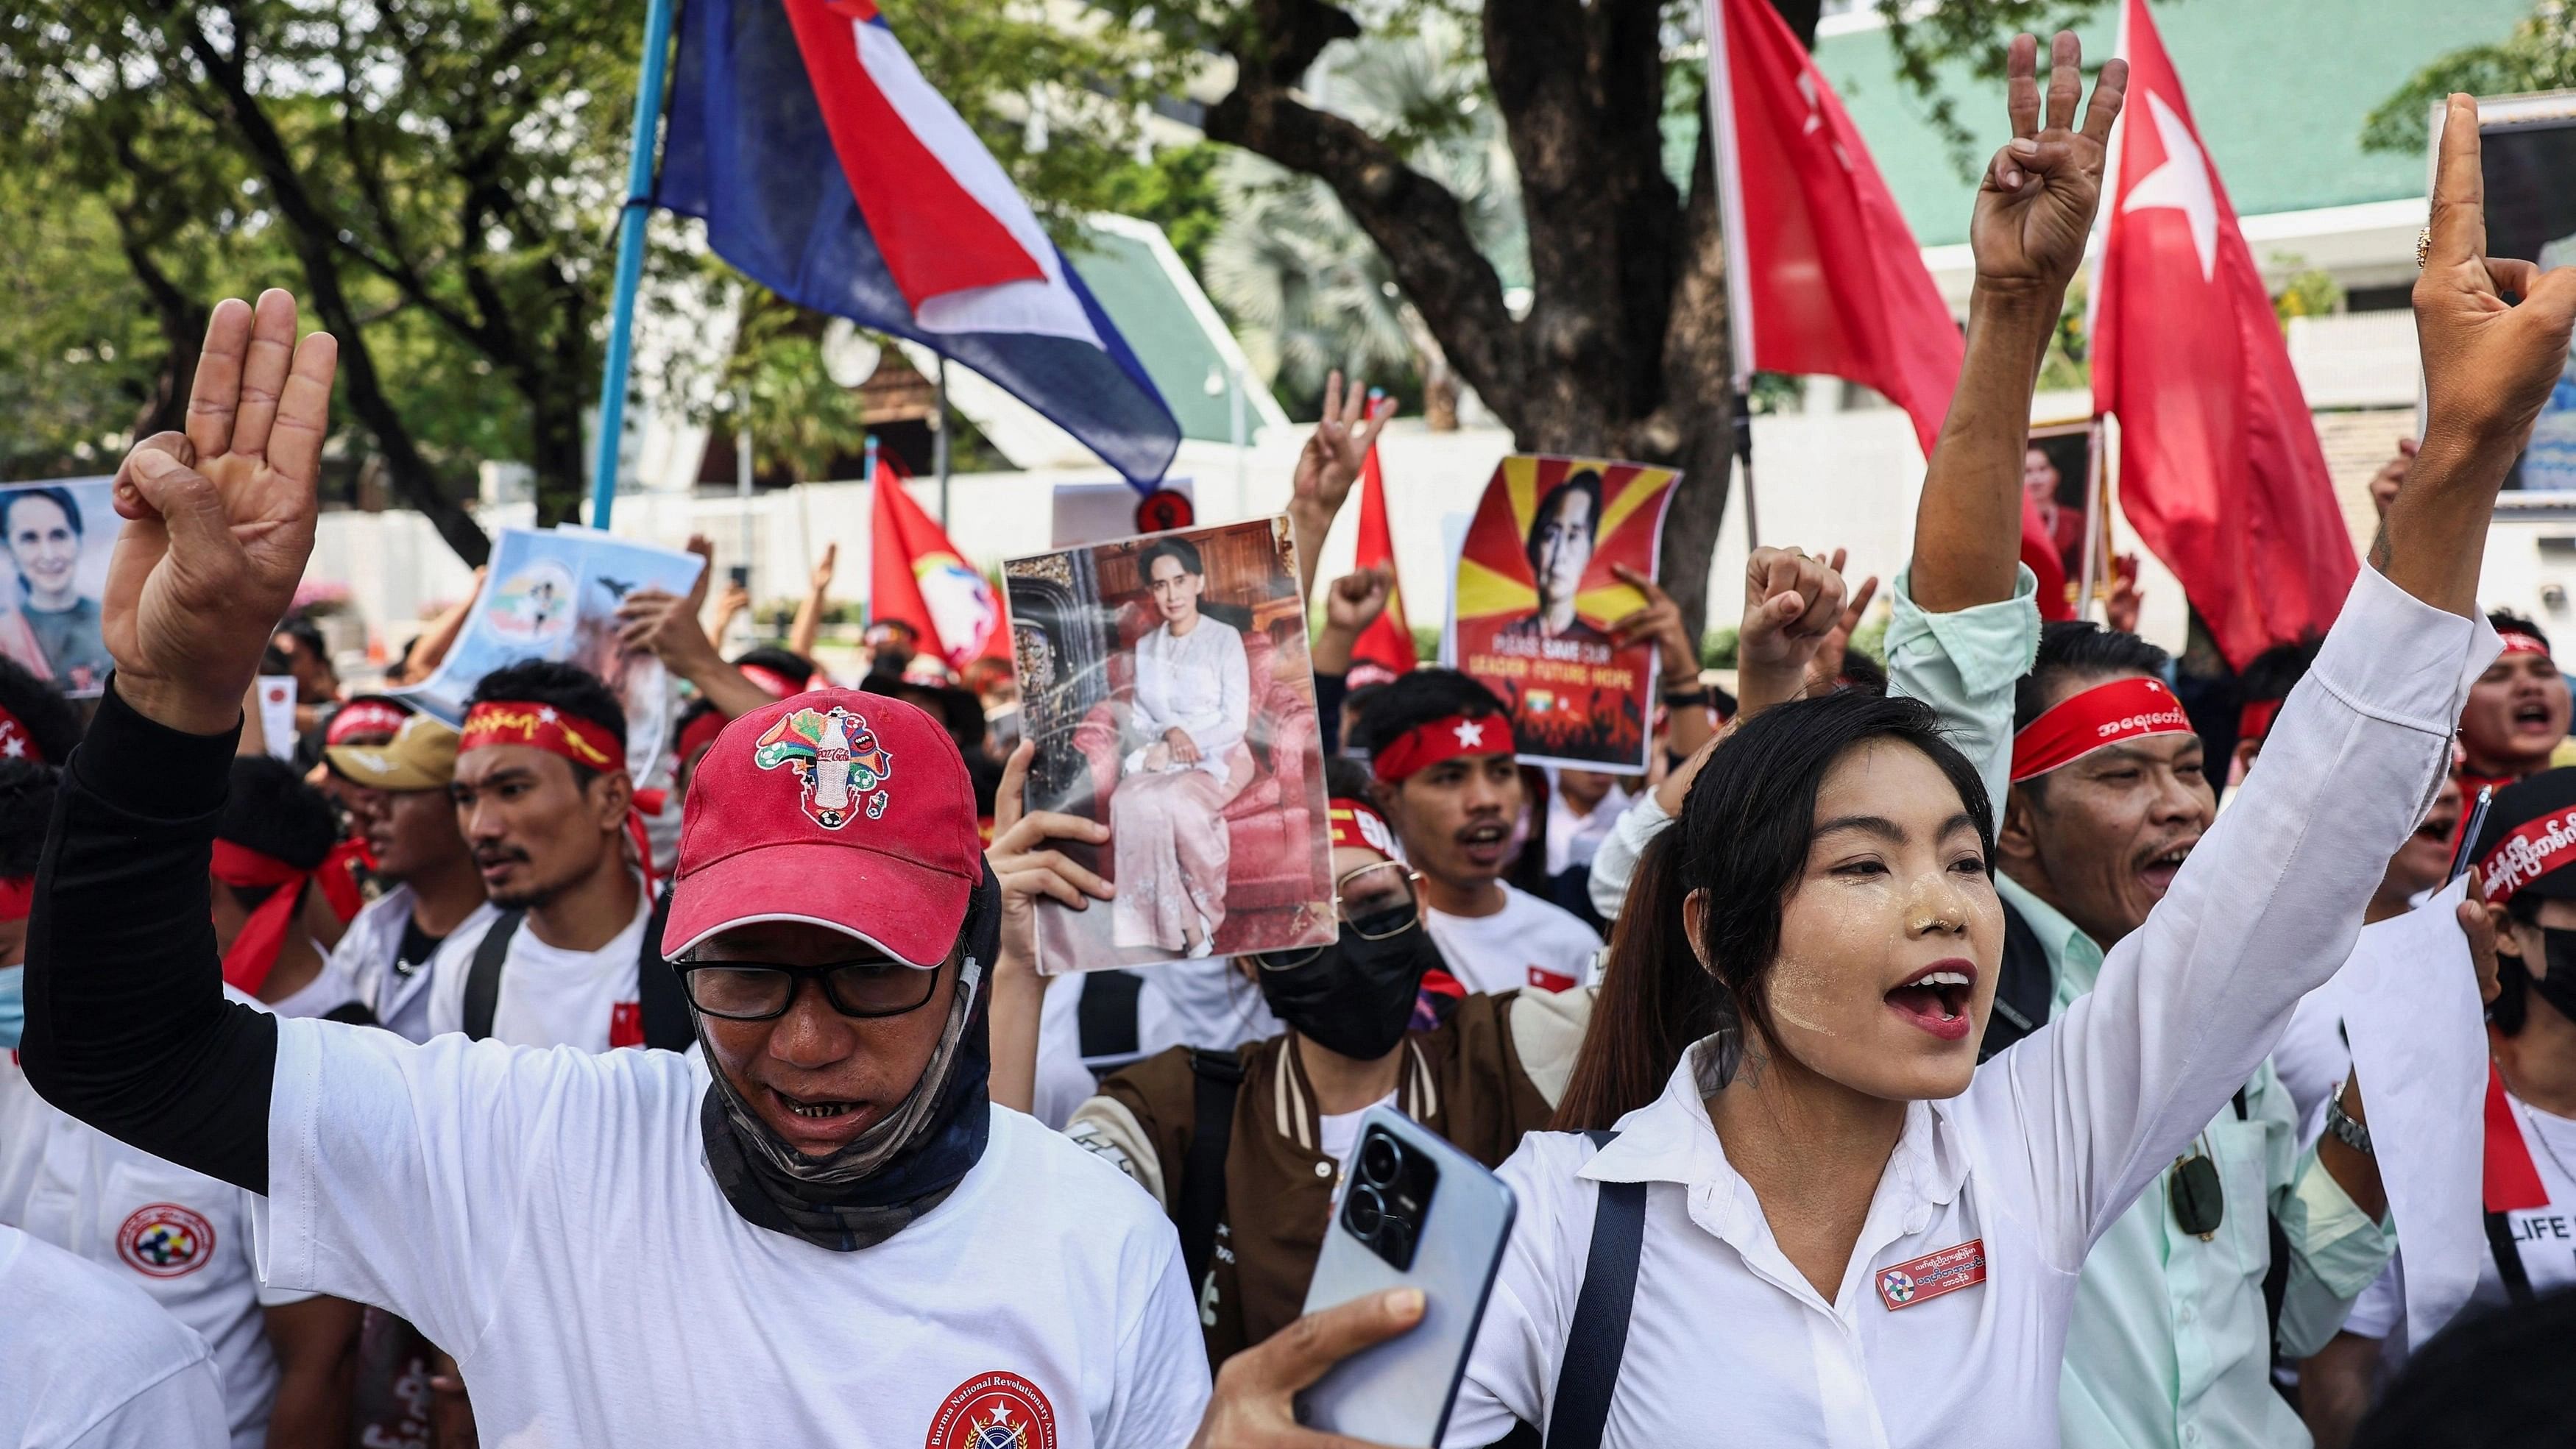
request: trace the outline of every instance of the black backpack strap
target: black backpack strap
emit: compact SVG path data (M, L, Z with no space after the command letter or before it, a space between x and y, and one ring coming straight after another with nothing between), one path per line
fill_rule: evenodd
M2485 1233L2494 1263L2510 1304L2517 1307L2528 1307L2534 1300L2534 1293L2525 1268L2513 1239L2511 1225L2504 1212L2488 1211L2483 1214Z
M1605 1182L1598 1184L1598 1200L1584 1278L1567 1333L1545 1437L1545 1449L1599 1449L1628 1334L1641 1255L1647 1184L1642 1182ZM1610 1130L1586 1132L1598 1147L1606 1147L1618 1134Z
M2267 1202L2265 1206L2268 1258L2262 1289L2267 1313L2271 1360L2277 1369L2283 1362L2277 1342L2290 1271L2291 1246L2280 1221ZM2250 1121L2248 1089L2241 1086L2232 1097L2233 1109L2238 1122Z
M1110 1058L1120 1066L1140 1055L1139 1006L1143 977L1137 972L1113 969L1086 973L1080 981L1081 993L1076 1004L1080 1056L1088 1063ZM1114 1067L1095 1068L1095 1079L1105 1077Z
M472 957L463 997L463 1031L474 1041L491 1037L502 973L510 943L524 920L523 911L511 910L500 913L479 942Z
M679 973L662 954L660 947L671 903L671 891L667 884L656 898L638 954L638 998L645 1047L684 1053L695 1040L694 1026Z
M1191 1049L1189 1054L1195 1085L1195 1123L1172 1208L1193 1293L1201 1292L1213 1257L1215 1238L1226 1209L1225 1167L1230 1147L1232 1117L1244 1069L1235 1052Z
M1998 983L1987 1028L1981 1039L1978 1061L1983 1062L2037 1030L2048 1020L2055 993L2055 980L2044 945L2022 915L2007 902L2003 904L2006 932Z

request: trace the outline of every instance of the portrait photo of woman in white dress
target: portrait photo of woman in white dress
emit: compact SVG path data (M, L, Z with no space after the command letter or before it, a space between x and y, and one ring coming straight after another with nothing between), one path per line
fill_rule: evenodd
M1208 578L1199 548L1185 539L1171 538L1150 544L1138 558L1158 625L1135 641L1133 696L1117 788L1110 802L1110 820L1118 889L1114 910L1115 945L1125 949L1152 948L1197 958L1207 955L1224 918L1231 842L1221 812L1252 777L1255 766L1245 742L1250 720L1250 681L1244 641L1238 629L1200 609Z

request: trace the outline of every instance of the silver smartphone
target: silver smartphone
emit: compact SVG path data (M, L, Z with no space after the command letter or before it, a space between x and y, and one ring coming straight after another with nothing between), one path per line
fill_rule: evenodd
M1387 1289L1409 1286L1423 1290L1426 1315L1413 1330L1343 1360L1297 1398L1300 1423L1395 1449L1434 1449L1444 1429L1517 1211L1509 1186L1448 1141L1383 1105L1367 1112L1342 1199L1329 1226L1304 1305L1308 1314Z

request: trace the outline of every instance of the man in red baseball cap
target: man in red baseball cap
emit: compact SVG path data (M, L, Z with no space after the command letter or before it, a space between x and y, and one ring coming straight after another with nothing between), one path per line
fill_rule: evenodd
M688 799L666 934L704 1053L517 1048L449 1033L416 1045L384 1031L268 1016L224 1001L203 872L244 690L309 554L334 352L328 333L298 338L291 298L216 307L184 435L159 435L128 458L115 494L128 523L103 608L119 671L63 781L31 924L25 1070L47 1099L131 1144L255 1192L263 1281L357 1298L398 1313L456 1356L485 1443L1175 1446L1197 1426L1209 1383L1172 1227L1114 1168L986 1095L985 979L997 951L1002 891L980 857L965 767L942 726L905 704L851 691L812 692L736 718L707 749Z

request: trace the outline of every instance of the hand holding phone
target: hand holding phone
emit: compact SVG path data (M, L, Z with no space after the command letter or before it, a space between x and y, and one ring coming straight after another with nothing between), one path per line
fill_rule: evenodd
M1308 1314L1394 1289L1417 1289L1424 1303L1420 1327L1398 1339L1356 1352L1327 1371L1296 1400L1299 1423L1400 1449L1432 1449L1443 1433L1517 1209L1511 1189L1473 1158L1390 1107L1368 1111L1342 1199L1327 1232L1303 1309Z

